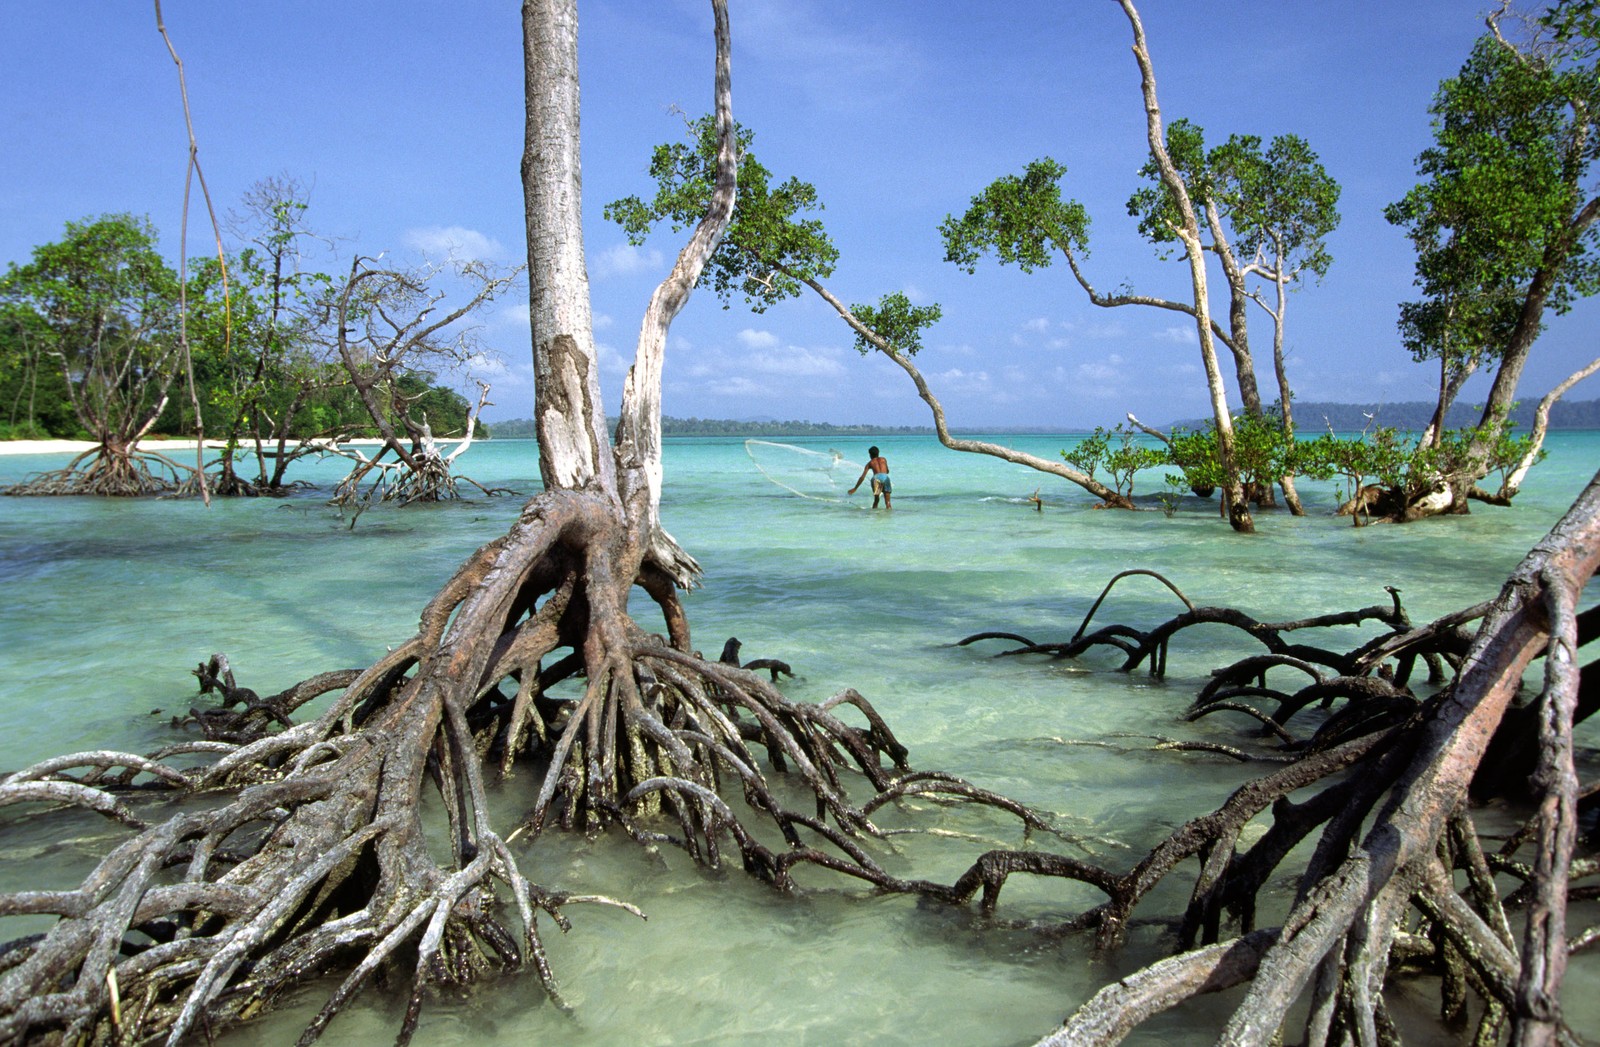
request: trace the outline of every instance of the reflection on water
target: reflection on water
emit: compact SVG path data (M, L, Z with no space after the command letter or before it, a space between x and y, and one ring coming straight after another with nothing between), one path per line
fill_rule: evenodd
M710 652L737 634L747 658L779 657L796 668L789 694L818 701L849 685L886 714L919 768L945 768L1052 812L1096 859L1119 867L1168 829L1218 803L1247 772L1215 757L1149 752L1148 735L1179 735L1250 744L1239 725L1215 717L1191 726L1179 716L1212 667L1248 649L1233 632L1201 629L1175 643L1166 681L1116 674L1106 654L1076 664L990 657L999 645L949 646L972 632L1003 628L1046 641L1070 636L1108 578L1130 567L1160 570L1197 603L1229 604L1269 620L1380 603L1394 584L1418 622L1485 598L1569 503L1600 460L1600 433L1558 433L1515 508L1404 527L1353 528L1331 517L1333 488L1302 483L1311 518L1260 513L1256 537L1234 537L1206 504L1190 499L1176 516L1094 511L1074 487L992 459L947 452L928 437L874 437L893 465L895 510L869 511L870 498L799 497L756 469L741 440L669 440L663 509L668 528L706 565L705 585L687 598L697 643ZM1029 1044L1096 989L1171 945L1162 926L1139 926L1124 954L1096 959L1082 939L1049 940L960 911L873 895L814 870L801 896L779 896L735 871L707 873L676 852L648 853L628 841L543 838L520 852L536 882L624 898L648 912L648 922L599 905L573 908L571 934L544 928L572 1018L543 1002L532 979L428 1008L417 1043L734 1044L764 1038L786 1043ZM245 684L267 694L321 669L364 664L409 634L422 605L475 546L506 531L521 504L514 499L363 513L353 529L308 493L283 501L191 503L0 498L0 769L75 747L154 748L170 735L169 717L195 701L190 667L225 650ZM994 815L943 815L930 807L914 819L960 835L894 838L882 860L931 878L954 878L983 848L1021 844L1016 826ZM0 846L4 886L68 883L86 855L32 829L7 829ZM463 461L475 478L534 492L537 463L529 442L476 444ZM1054 919L1096 899L1071 885L1016 882L1001 901L1006 919ZM1152 579L1126 580L1095 618L1147 626L1177 612L1178 601ZM331 1027L329 1043L392 1038L403 1002L373 995ZM1208 1041L1227 1000L1205 1001L1148 1029L1144 1040ZM274 1044L293 1039L294 1008L235 1035L234 1042ZM869 441L792 441L815 452L843 451L852 482ZM1008 437L1012 443L1051 457L1072 437ZM0 483L55 463L0 457ZM525 773L496 799L514 813L532 779ZM1600 986L1593 960L1575 963L1568 985ZM338 478L338 463L321 463L306 474L321 484ZM300 1010L322 1002L309 986ZM1042 484L1043 513L1027 499Z

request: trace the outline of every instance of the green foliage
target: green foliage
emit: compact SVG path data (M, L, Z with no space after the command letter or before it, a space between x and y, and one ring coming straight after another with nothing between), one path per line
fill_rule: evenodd
M1260 254L1268 264L1292 280L1308 274L1320 280L1333 262L1324 239L1338 227L1341 217L1337 208L1342 189L1327 172L1307 142L1295 134L1276 135L1263 154L1259 137L1234 135L1209 155L1217 197L1226 202L1226 212L1234 233L1234 250L1243 259Z
M1533 444L1530 436L1516 436L1509 422L1444 431L1434 442L1423 442L1418 434L1381 426L1353 437L1327 433L1299 445L1297 464L1301 472L1318 479L1340 479L1345 499L1354 498L1366 485L1376 485L1391 493L1400 507L1448 484L1468 484L1492 472L1508 472L1521 461Z
M1275 137L1264 152L1260 136L1234 134L1222 145L1207 152L1201 127L1181 118L1167 127L1166 147L1197 208L1214 208L1236 256L1245 261L1258 256L1265 262L1268 276L1279 270L1289 281L1306 272L1320 279L1332 263L1324 239L1338 226L1340 188L1305 140L1291 133ZM1152 157L1138 172L1149 183L1134 192L1127 203L1128 214L1138 220L1140 232L1168 256L1180 219L1176 204Z
M1260 417L1242 413L1232 418L1234 459L1240 480L1249 489L1268 489L1283 476L1306 471L1302 444L1283 429L1281 414L1273 410ZM1169 486L1208 492L1222 485L1224 474L1220 461L1214 423L1207 422L1200 430L1174 429L1168 449L1168 463L1178 467L1182 473L1168 476Z
M1166 478L1169 487L1180 490L1186 488L1207 496L1226 481L1219 457L1214 423L1207 422L1203 428L1192 430L1178 426L1171 434L1168 449L1168 463L1180 471L1175 474L1168 474Z
M1142 444L1137 433L1119 424L1110 431L1098 426L1092 435L1083 439L1074 447L1060 452L1064 460L1094 481L1099 470L1103 469L1107 480L1115 491L1125 498L1132 498L1136 474L1142 470L1159 467L1170 462L1166 450Z
M1176 199L1163 181L1160 169L1152 155L1138 172L1149 183L1134 192L1126 204L1128 214L1137 219L1140 234L1157 246L1162 258L1171 257L1171 245L1179 241L1175 231L1182 222ZM1183 180L1195 207L1200 208L1215 197L1215 186L1205 150L1203 129L1181 117L1166 127L1166 148L1169 156Z
M1 439L81 438L86 434L72 407L66 377L57 362L45 352L48 332L42 317L26 306L0 304L0 427Z
M1008 175L996 180L975 197L961 219L949 215L939 227L946 249L946 260L972 274L981 255L992 252L1002 264L1016 265L1026 273L1051 266L1055 253L1087 252L1089 221L1087 210L1077 201L1062 199L1059 183L1067 168L1047 157L1029 163L1022 176Z
M922 332L942 318L942 308L937 304L916 307L903 293L893 292L882 296L878 305L852 304L849 310L861 323L885 341L893 353L904 353L914 357L922 347ZM877 347L868 338L858 332L855 341L855 346L864 356Z
M1543 19L1555 42L1514 50L1490 33L1480 38L1457 76L1443 82L1432 107L1435 143L1417 158L1417 171L1425 180L1384 211L1388 221L1404 229L1417 249L1416 280L1422 299L1401 305L1400 330L1416 358L1468 362L1500 357L1532 293L1544 295L1543 304L1559 313L1600 288L1595 229L1583 212L1596 154L1595 110L1600 101L1593 3L1558 3Z
M129 440L167 391L179 363L178 279L155 249L156 232L147 220L124 214L66 224L63 240L36 248L28 265L11 265L0 282L0 302L7 328L30 346L24 350L37 374L41 362L50 360L62 377L58 391L65 393L80 425L97 439L116 442ZM191 288L191 297L201 301L209 288L202 277Z
M156 231L145 220L117 215L67 225L64 240L37 248L29 265L12 265L0 282L0 437L128 438L159 402L180 369L178 278L155 250ZM317 341L335 285L329 276L300 266L305 204L292 184L267 182L246 197L250 220L235 220L248 245L227 259L227 297L223 295L223 268L215 258L191 260L183 322L208 435L239 443L378 433L346 373ZM435 434L460 435L471 406L462 395L417 368L401 368L387 406L393 424L407 405L425 414ZM150 432L168 436L194 433L193 405L186 394L170 396Z
M735 212L722 241L701 276L727 308L734 296L742 296L753 311L760 312L779 302L797 296L807 282L830 277L839 254L818 218L807 216L822 209L815 186L792 177L774 186L772 174L752 155L753 132L740 126L736 131L739 153ZM704 115L691 124L691 141L657 145L648 171L656 183L656 194L648 201L634 195L605 205L604 217L621 225L631 244L642 244L656 227L664 223L675 232L694 226L704 217L711 197L715 175L716 138L714 117Z

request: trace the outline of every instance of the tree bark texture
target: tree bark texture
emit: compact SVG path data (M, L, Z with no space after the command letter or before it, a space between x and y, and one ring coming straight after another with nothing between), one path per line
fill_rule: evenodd
M1134 41L1133 50L1141 75L1141 84L1147 118L1147 140L1163 181L1179 209L1182 224L1172 230L1183 243L1190 270L1197 332L1212 405L1218 444L1218 455L1224 478L1222 493L1223 510L1235 531L1253 534L1254 524L1235 460L1232 420L1227 403L1226 391L1215 350L1210 316L1206 264L1195 208L1185 184L1166 149L1162 119L1156 91L1156 81L1140 17L1132 0L1118 0L1131 25Z
M529 296L536 384L535 413L542 476L547 487L616 493L615 474L599 383L582 231L577 14L574 0L525 0L523 7L526 102L526 127L522 171L527 221Z

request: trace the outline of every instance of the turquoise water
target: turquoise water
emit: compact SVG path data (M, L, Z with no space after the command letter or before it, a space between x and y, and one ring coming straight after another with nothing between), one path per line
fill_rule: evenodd
M1235 722L1183 723L1180 715L1212 667L1249 650L1227 631L1188 633L1174 648L1166 681L1109 673L1107 656L1080 664L988 658L999 645L948 646L974 631L1003 628L1046 640L1070 636L1108 578L1130 567L1161 571L1198 603L1230 604L1267 619L1384 603L1393 584L1418 622L1488 597L1600 466L1600 432L1556 433L1513 510L1478 507L1470 517L1356 529L1328 515L1338 499L1332 485L1301 484L1311 517L1262 512L1255 537L1234 536L1205 504L1191 498L1174 515L1096 511L1076 487L1014 465L944 450L929 436L787 442L825 457L757 447L765 474L738 438L668 441L664 521L707 571L687 603L698 646L713 653L737 635L745 658L780 657L797 670L789 694L819 700L853 686L884 712L919 767L950 770L1052 812L1103 861L1121 867L1166 830L1218 803L1247 773L1230 761L1150 751L1150 735L1248 742ZM421 606L473 548L506 530L520 498L366 512L351 528L311 492L282 501L191 502L0 498L0 769L73 748L153 749L171 736L168 718L194 701L191 668L215 650L228 653L243 683L267 694L321 669L364 664L410 633ZM801 898L778 896L740 875L697 871L678 853L648 854L629 842L545 839L524 855L534 879L555 887L612 894L641 906L649 922L597 906L573 909L574 931L551 942L552 959L576 1018L542 1004L532 981L429 1008L417 1043L738 1044L760 1037L784 1043L1030 1044L1097 988L1161 952L1159 929L1140 930L1118 958L1092 958L1083 939L1046 941L963 912L876 897L818 871ZM983 849L1021 842L1012 824L962 814L949 823L974 839L902 841L903 863L924 876L952 879ZM533 444L502 440L475 446L461 462L474 478L531 493L538 488ZM65 878L77 855L39 840L0 837L5 886ZM1177 601L1150 579L1129 579L1095 617L1147 627L1176 612ZM1050 919L1095 899L1070 885L1018 883L1004 894L1001 916ZM327 1043L392 1037L399 1005L376 996L333 1024ZM893 466L895 509L873 512L865 492L844 498L874 442ZM1150 1027L1145 1039L1210 1039L1221 1003L1210 1001ZM239 1033L236 1042L270 1044L292 1040L292 1010ZM0 484L64 462L64 456L0 456ZM1073 436L997 437L1049 457ZM1568 976L1571 985L1600 986L1600 970L1586 958ZM326 485L343 471L333 459L297 474ZM1162 485L1153 474L1138 489L1151 497ZM846 460L827 476L830 450ZM1043 513L1026 501L1039 488Z

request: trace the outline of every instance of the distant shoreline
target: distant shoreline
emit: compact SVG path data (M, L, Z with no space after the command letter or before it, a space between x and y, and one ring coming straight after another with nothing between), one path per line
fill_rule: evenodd
M664 437L763 437L818 438L935 435L935 430L926 426L840 424L799 421L683 419L669 416L662 418ZM1379 404L1308 402L1294 403L1298 431L1308 435L1323 431L1358 432L1377 426L1390 426L1403 431L1421 431L1427 424L1435 405L1422 401ZM1600 399L1584 401L1562 401L1554 405L1549 422L1551 431L1600 429ZM94 448L92 441L50 439L46 440L0 440L0 455L55 454L77 453ZM1036 426L961 426L952 428L955 434L1002 435L1044 435L1092 431L1088 428ZM534 423L527 418L488 423L486 439L533 439ZM1450 428L1475 425L1482 405L1456 404L1446 423ZM141 444L146 451L193 451L195 440L155 438ZM1530 426L1534 403L1523 402L1512 412L1512 419L1523 432ZM1159 428L1205 428L1206 419L1171 421ZM382 442L372 437L340 441L347 445L374 445ZM208 439L207 447L221 448L222 442Z
M668 437L753 437L828 438L858 436L935 435L930 426L843 424L766 418L737 420L669 417L662 417L662 435ZM1424 401L1399 401L1383 403L1358 403L1295 401L1293 407L1298 431L1309 436L1330 429L1337 432L1359 432L1379 425L1419 433L1430 422L1436 404ZM1600 429L1600 399L1561 401L1554 405L1549 421L1549 429ZM955 434L1032 435L1093 431L1093 426L990 425L966 424L951 427ZM521 417L488 423L490 438L532 438L536 423ZM1457 403L1445 421L1448 429L1476 426L1483 408L1481 404ZM1536 401L1523 401L1514 408L1510 417L1524 433L1530 428ZM1177 427L1205 429L1208 419L1170 420L1156 427L1167 431Z

